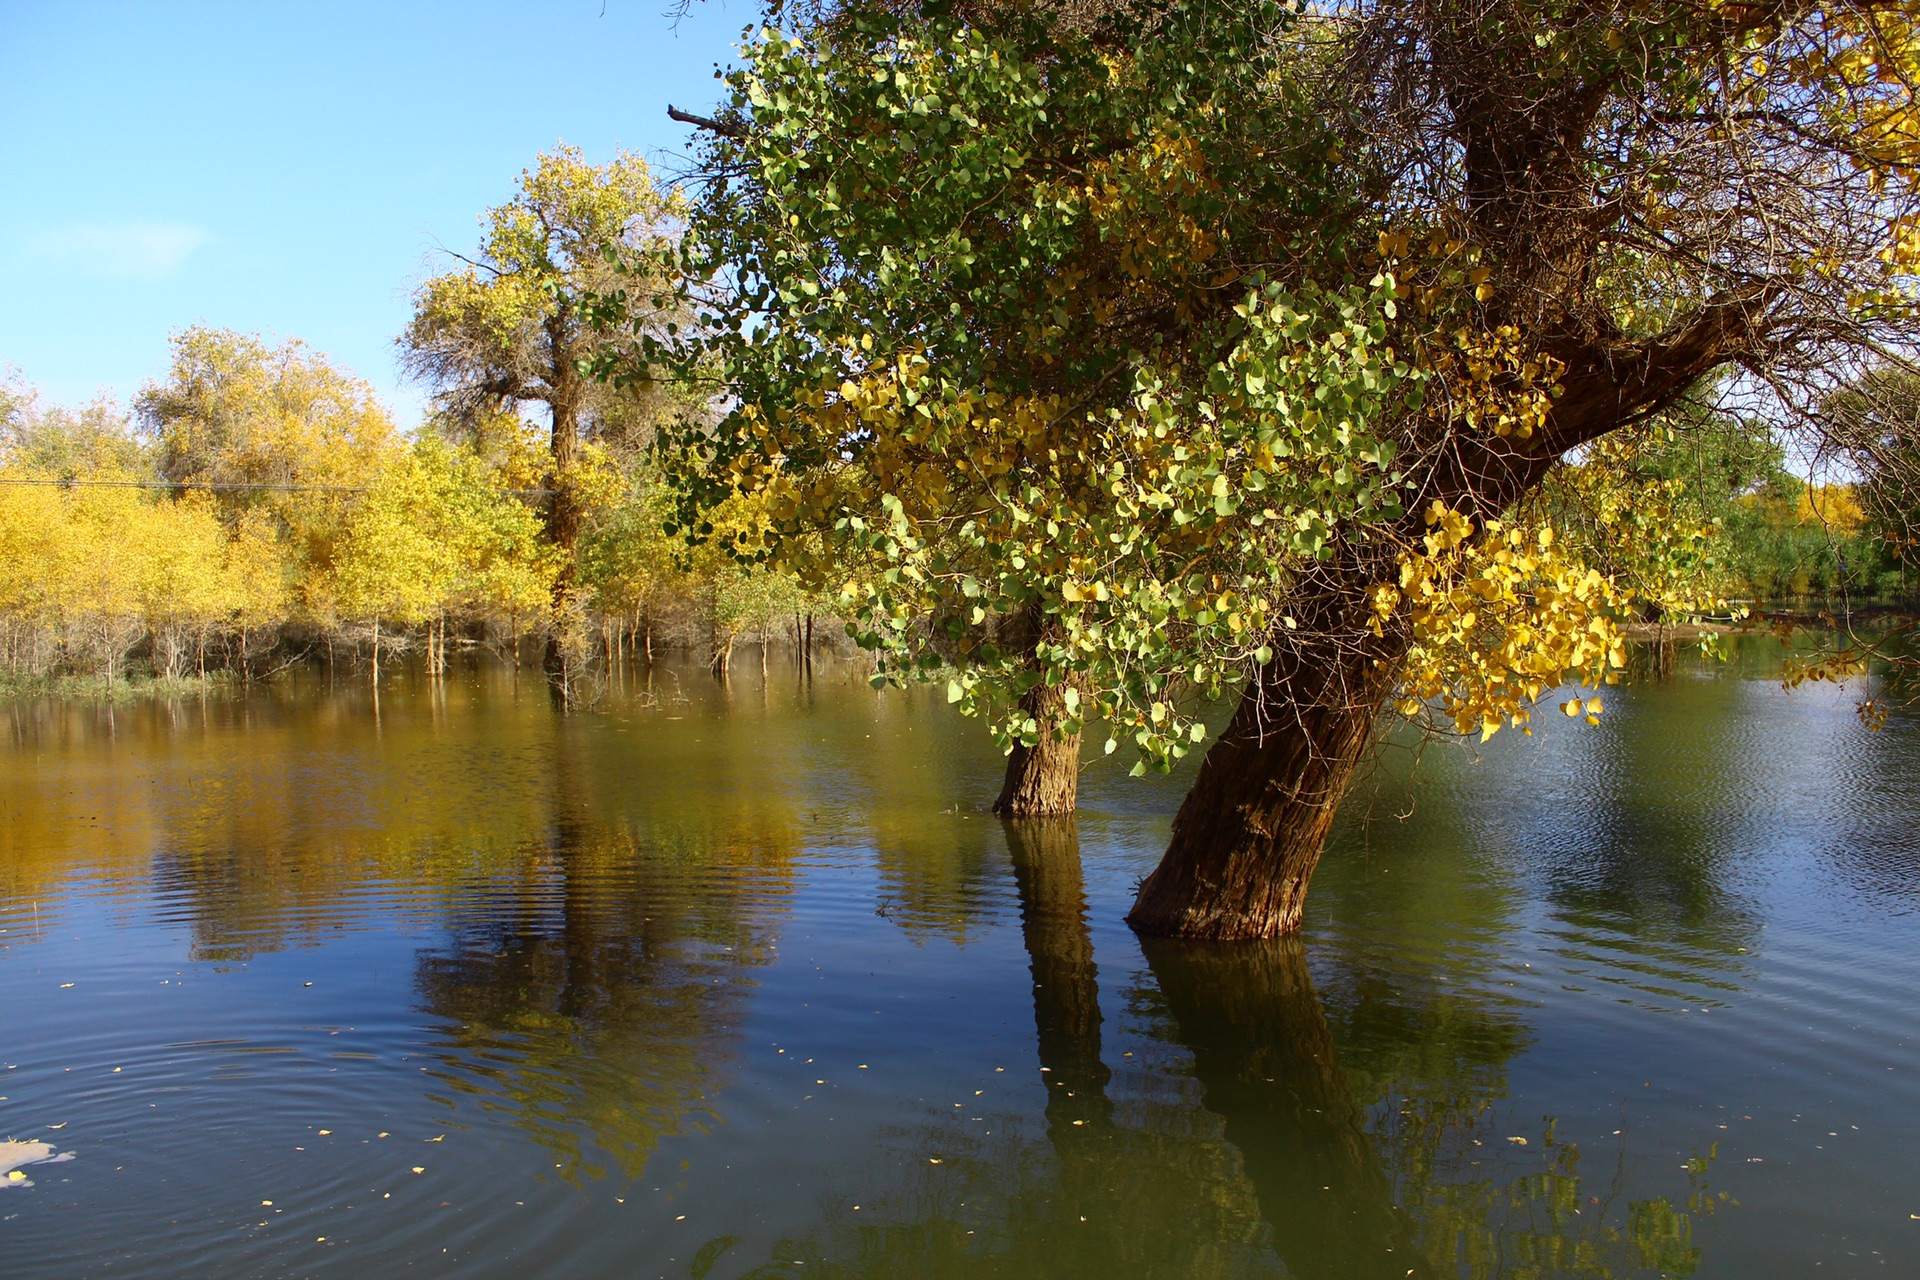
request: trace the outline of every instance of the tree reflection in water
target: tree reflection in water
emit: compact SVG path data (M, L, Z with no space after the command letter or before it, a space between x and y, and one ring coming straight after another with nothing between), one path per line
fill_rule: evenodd
M1416 1226L1394 1205L1390 1184L1366 1130L1365 1117L1341 1072L1331 1031L1313 986L1302 942L1296 938L1232 948L1151 939L1144 944L1149 965L1203 1089L1203 1104L1225 1121L1225 1135L1241 1153L1275 1249L1301 1280L1438 1274L1415 1253Z
M1142 945L1154 990L1136 1002L1191 1072L1130 1080L1118 1097L1103 1049L1103 1021L1075 827L1068 822L1009 824L1007 831L1031 971L1040 1073L1047 1090L1044 1144L1002 1117L992 1139L954 1122L902 1136L905 1146L944 1154L856 1216L834 1209L808 1239L781 1242L750 1276L1298 1277L1302 1280L1389 1280L1408 1276L1601 1278L1692 1273L1698 1262L1690 1221L1714 1206L1703 1180L1710 1158L1692 1163L1693 1194L1684 1210L1664 1198L1618 1205L1625 1164L1597 1197L1579 1173L1580 1151L1548 1130L1533 1152L1516 1157L1492 1145L1500 1063L1480 1059L1521 1049L1525 1034L1500 1025L1510 1012L1458 1008L1459 994L1397 1010L1406 1037L1457 1042L1386 1047L1360 1078L1379 1082L1367 1095L1355 1091L1300 940L1231 946L1153 940ZM1455 1077L1411 1087L1391 1067L1453 1061Z
M415 979L423 1009L447 1024L437 1076L455 1096L439 1099L457 1113L461 1096L510 1115L562 1162L564 1176L594 1178L609 1172L588 1149L597 1147L627 1178L639 1177L661 1137L710 1127L710 1102L732 1058L754 969L771 961L769 928L746 911L730 916L692 898L675 879L681 867L644 849L632 831L574 829L556 837L552 859L529 856L512 894L494 886L483 909L456 925L448 946L420 952Z
M493 882L454 909L450 944L419 953L415 982L424 1009L448 1025L437 1076L453 1095L438 1098L457 1115L462 1098L510 1116L557 1157L562 1177L596 1179L608 1173L602 1155L627 1179L639 1177L662 1138L713 1126L712 1100L735 1054L754 971L772 961L778 915L773 899L785 897L791 849L764 847L786 828L758 822L730 831L690 823L663 827L644 840L635 828L597 820L580 795L580 772L563 753L555 778L556 810L549 834L506 862L514 883Z

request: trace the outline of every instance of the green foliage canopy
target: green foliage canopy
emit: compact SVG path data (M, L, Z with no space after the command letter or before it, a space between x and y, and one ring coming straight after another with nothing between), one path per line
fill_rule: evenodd
M1217 690L1265 658L1297 565L1327 556L1334 527L1403 515L1393 448L1373 427L1421 400L1421 378L1387 337L1398 292L1348 188L1333 180L1334 139L1284 72L1304 47L1268 37L1294 20L1280 5L1220 14L1173 10L1170 34L1117 55L1089 39L1063 39L1038 16L995 26L867 13L799 39L763 30L730 80L729 127L710 144L711 181L692 209L682 272L706 282L703 333L671 355L718 367L735 401L717 431L697 422L675 443L685 528L711 536L706 512L736 494L763 500L767 520L732 534L737 554L781 560L814 586L837 587L861 643L878 651L885 678L921 677L957 663L949 695L970 711L997 705L1003 738L1029 741L1094 714L1132 737L1147 763L1164 766L1205 735L1179 689ZM1064 688L1070 720L1047 727L1009 701L1041 683ZM643 362L662 357L658 340L639 344Z

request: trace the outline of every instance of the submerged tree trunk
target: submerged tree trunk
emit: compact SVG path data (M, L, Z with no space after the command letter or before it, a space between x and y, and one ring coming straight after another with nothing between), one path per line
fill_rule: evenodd
M1067 685L1037 684L1022 695L1017 706L1033 724L1033 744L1016 741L1008 757L1001 791L993 806L993 813L1009 817L1032 817L1073 813L1076 806L1080 751L1080 733L1061 736L1060 727L1073 718L1066 705ZM1049 640L1047 624L1035 606L1013 616L1008 643L1019 645L1037 669L1037 649Z
M992 812L1010 817L1072 814L1077 804L1081 735L1076 732L1063 738L1056 736L1056 727L1068 719L1064 687L1037 685L1020 698L1020 707L1037 725L1037 739L1032 746L1017 741L1009 755L1002 787Z
M1409 640L1398 620L1373 634L1366 588L1373 578L1351 566L1333 574L1298 619L1298 627L1249 683L1229 725L1209 752L1174 821L1169 847L1157 869L1143 883L1127 922L1144 934L1230 940L1278 937L1298 929L1309 883L1339 804L1368 746L1378 711L1393 685Z
M1368 748L1378 715L1395 685L1411 642L1411 624L1403 609L1381 620L1374 613L1370 588L1397 578L1398 547L1416 545L1426 526L1420 513L1435 501L1480 523L1501 513L1538 485L1558 457L1559 444L1526 444L1491 437L1460 439L1408 506L1409 514L1395 534L1344 546L1303 573L1290 605L1294 625L1274 635L1274 655L1249 681L1231 722L1207 754L1174 822L1169 846L1157 868L1143 883L1127 922L1143 934L1226 940L1280 937L1299 928L1307 889L1338 807ZM1555 414L1568 413L1580 440L1602 433L1585 420L1624 413L1623 402L1595 394L1563 399Z

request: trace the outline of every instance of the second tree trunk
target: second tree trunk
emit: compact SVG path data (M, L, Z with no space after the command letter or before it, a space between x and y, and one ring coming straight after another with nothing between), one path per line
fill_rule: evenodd
M1011 817L1071 814L1076 807L1081 735L1076 732L1063 738L1056 736L1056 728L1071 718L1066 706L1064 687L1036 685L1020 698L1020 707L1037 725L1037 741L1031 746L1017 741L1009 756L1001 791L993 806L994 813Z

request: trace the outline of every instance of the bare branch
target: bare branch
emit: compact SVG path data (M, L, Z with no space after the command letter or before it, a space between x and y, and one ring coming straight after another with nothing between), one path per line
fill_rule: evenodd
M718 135L739 140L745 140L750 134L744 125L733 122L729 122L701 116L681 110L669 104L667 111L669 118Z

